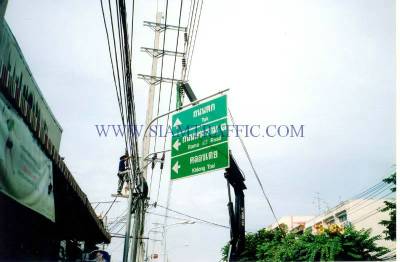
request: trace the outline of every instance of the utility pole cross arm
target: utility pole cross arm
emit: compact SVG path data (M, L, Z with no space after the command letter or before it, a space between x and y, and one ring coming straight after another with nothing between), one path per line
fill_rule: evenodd
M150 56L158 58L162 57L163 55L174 56L183 57L185 54L182 52L178 52L167 50L157 49L155 48L141 47L141 51L144 52L148 53Z
M167 24L166 26L164 23L157 22L145 21L144 20L143 25L151 28L156 31L164 31L165 29L176 30L183 31L183 32L187 30L187 28L185 27L181 27Z

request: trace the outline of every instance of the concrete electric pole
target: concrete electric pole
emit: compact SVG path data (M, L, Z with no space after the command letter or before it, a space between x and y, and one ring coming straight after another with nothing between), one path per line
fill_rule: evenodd
M163 44L163 48L160 50L160 37L161 33L165 33L167 29L172 30L185 31L187 28L170 25L161 22L163 15L161 12L157 12L156 17L156 22L144 21L143 25L152 28L155 33L154 44L153 48L142 47L141 51L148 53L152 58L152 62L151 75L138 74L138 78L144 80L149 84L148 99L146 114L146 127L152 123L153 116L155 89L157 85L161 85L162 82L166 82L173 83L178 81L177 79L173 79L161 76L157 76L157 72L159 59L166 55L173 56L178 56L182 57L185 53L165 50L165 41ZM136 261L143 262L145 250L143 244L143 235L145 216L145 199L139 199L136 205L135 220L135 225L133 228L133 236L131 248L131 261ZM144 167L142 175L145 181L147 178L147 167L146 169L148 159L146 159L149 154L150 148L150 136L144 135L142 149L142 161L141 166ZM165 40L165 34L164 36L164 42Z

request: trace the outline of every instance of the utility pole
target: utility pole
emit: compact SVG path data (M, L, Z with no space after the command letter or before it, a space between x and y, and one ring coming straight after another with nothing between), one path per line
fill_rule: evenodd
M314 193L316 194L316 197L314 197L314 201L312 202L316 203L318 211L318 214L322 213L321 212L321 200L322 200L320 196L320 193L318 192Z
M144 250L142 238L143 238L144 220L145 219L144 215L145 203L146 199L142 199L136 198L135 201L136 206L135 211L134 220L135 224L133 228L132 233L133 237L131 247L131 261L143 261ZM154 32L155 32L153 48L141 48L142 51L151 52L148 50L152 50L152 58L153 56L151 71L151 77L156 77L157 73L158 61L159 56L155 54L155 50L159 50L159 46L161 30L160 26L156 26ZM153 116L154 98L156 83L151 82L149 86L148 97L147 101L146 122L146 126L149 124ZM149 154L150 141L150 137L145 135L142 147L142 161L141 166L144 167L141 175L144 183L147 178L147 165L145 157ZM160 24L163 16L163 12L156 12L156 24Z
M173 30L185 31L187 28L170 25L166 25L165 23L161 23L163 16L162 12L158 12L156 15L156 22L144 21L143 25L149 27L155 31L154 45L153 48L142 47L141 51L148 53L152 58L152 62L151 75L138 74L139 79L143 79L149 84L148 99L146 114L146 127L152 122L153 116L154 101L155 91L155 87L162 82L174 82L179 80L167 78L157 76L157 71L159 58L160 58L166 55L173 56L183 56L184 54L180 52L170 51L164 49L160 49L160 35L168 29ZM143 237L146 203L147 199L138 199L135 215L134 237L132 242L131 253L131 260L136 261L143 262L145 251L142 241ZM144 135L142 150L142 161L141 166L146 167L148 159L144 159L149 155L150 141L150 136ZM146 181L147 177L147 168L144 168L142 175L143 180ZM165 43L162 44L165 48Z
M123 262L128 262L129 242L131 234L130 229L131 231L131 219L132 213L131 215L132 207L132 203L133 199L132 196L132 192L133 188L132 181L129 181L129 193L127 217L127 221L125 239L124 243L123 258Z
M168 219L168 209L165 209L164 223L163 232L163 243L162 241L163 247L163 261L166 262L167 262L166 252L167 246L166 239L166 235L167 233L165 225L167 225ZM166 207L169 208L171 195L172 191L172 182L170 179L168 186L167 200Z
M160 57L155 54L156 50L159 50L160 35L161 33L160 27L155 29L154 45L154 49L145 48L141 48L141 50L147 52L152 55L151 77L157 77L158 59ZM146 119L145 126L149 125L153 117L154 98L155 92L155 88L156 86L154 82L151 82L149 86L147 104ZM149 154L150 140L150 136L145 136L143 145L142 146L142 166L146 166L146 162L147 160L143 158ZM160 25L163 14L162 12L157 12L156 17L156 23ZM143 176L147 179L147 167L143 171Z

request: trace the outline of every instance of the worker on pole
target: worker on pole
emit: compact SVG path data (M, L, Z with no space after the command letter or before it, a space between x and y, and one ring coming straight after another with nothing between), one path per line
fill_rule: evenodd
M129 157L127 152L122 156L120 157L118 173L117 174L119 179L118 184L117 194L120 195L121 195L122 188L125 182L129 180L129 170L130 170L128 161Z

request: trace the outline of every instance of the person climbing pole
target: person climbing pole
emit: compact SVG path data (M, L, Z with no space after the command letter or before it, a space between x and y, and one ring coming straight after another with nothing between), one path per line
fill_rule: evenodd
M117 174L119 179L118 183L118 187L117 194L120 195L121 195L122 188L125 182L129 180L129 170L130 170L128 161L129 157L127 152L122 156L120 157L118 173Z

